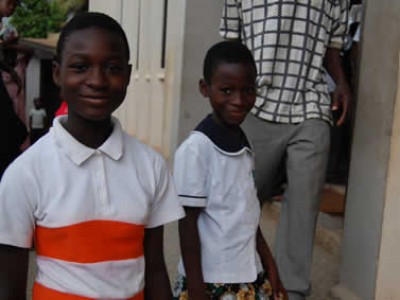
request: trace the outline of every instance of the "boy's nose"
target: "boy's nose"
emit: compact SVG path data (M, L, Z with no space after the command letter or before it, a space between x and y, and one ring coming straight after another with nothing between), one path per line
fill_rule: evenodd
M242 92L237 92L236 94L235 92L234 98L234 102L235 104L240 105L246 102L246 95Z
M106 75L102 69L100 68L93 68L89 74L89 75L86 81L88 85L92 87L93 88L102 88L106 86L107 84L107 79Z

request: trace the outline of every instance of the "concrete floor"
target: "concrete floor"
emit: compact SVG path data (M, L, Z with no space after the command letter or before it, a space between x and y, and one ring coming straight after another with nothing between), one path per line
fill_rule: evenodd
M336 217L321 213L317 230L314 251L314 257L312 275L312 292L308 300L329 300L329 290L337 284L339 271L340 261L339 248L340 250L342 217ZM173 222L165 227L165 258L172 283L176 276L176 268L179 257L179 244L177 226L177 222ZM277 221L279 216L279 204L273 204L268 206L264 205L262 213L261 228L269 245L273 250L273 243ZM34 256L32 253L32 260L28 285L31 287L34 275L34 265L33 260ZM29 289L28 294L28 300L31 299L31 293Z

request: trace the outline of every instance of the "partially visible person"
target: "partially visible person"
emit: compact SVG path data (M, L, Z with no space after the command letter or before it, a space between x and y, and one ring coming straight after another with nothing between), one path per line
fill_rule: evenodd
M257 98L251 113L242 126L254 146L256 183L260 199L264 201L269 200L279 173L286 173L287 183L282 203L275 244L276 260L283 283L288 292L290 300L303 300L310 292L311 286L310 279L315 227L319 210L320 198L325 179L330 139L330 124L333 124L332 113L337 114L336 125L341 126L346 119L351 95L343 69L340 54L346 34L347 21L349 4L347 0L329 1L306 0L302 1L292 0L283 1L269 0L254 1L248 0L224 0L223 13L220 29L221 36L226 39L238 39L248 46L254 56L258 70L257 85ZM326 83L324 66L337 84L331 100Z
M331 125L331 141L330 152L327 169L326 182L336 184L347 184L349 172L351 147L352 133L356 104L353 100L350 104L348 113L344 123L340 126ZM356 1L352 0L351 3L348 21L347 37L342 50L341 56L346 77L352 93L355 93L357 70L356 66L357 60L357 50L359 42L360 25L362 17L362 6L361 1ZM327 80L330 93L334 93L336 87L333 79L327 74ZM341 115L336 112L333 116L335 122Z
M10 10L13 13L16 7L21 1L9 0L0 0L0 10L3 10L4 14L0 24L0 42L1 48L0 61L0 65L6 86L9 93L15 104L17 113L25 122L25 115L22 115L24 108L24 93L23 93L26 68L30 59L33 54L33 49L27 46L18 43L19 39L19 35L17 30L11 23Z
M123 131L120 122L111 115L124 101L131 72L129 61L130 50L125 33L118 22L106 15L92 12L75 17L62 30L57 46L53 70L54 81L60 87L61 95L69 104L68 115L56 118L50 131L14 161L6 171L0 184L0 300L25 299L29 248L35 243L37 272L33 292L33 300L89 299L136 300L168 300L173 297L163 255L163 225L184 216L167 166L162 156Z
M1 22L0 37L0 42L3 49L1 68L2 70L1 75L7 91L10 97L13 101L14 109L17 115L26 126L28 126L27 122L25 96L25 79L26 69L34 50L29 47L18 44L19 38L18 31L11 23L12 17L4 17ZM20 147L22 151L30 145L28 136ZM7 9L7 5L11 8L13 1L3 1L2 8ZM18 0L17 4L21 2Z
M15 72L15 76L18 76L17 82L9 72L5 71L2 72L3 81L5 85L7 91L9 95L13 102L14 108L19 118L20 118L25 124L27 120L26 116L25 87L25 79L26 69L30 60L30 56L23 53L17 53L16 56L15 66L12 68Z
M16 113L12 100L4 84L3 76L0 76L0 180L7 166L22 152L20 148L28 135L26 126ZM17 84L20 89L21 85L20 79L13 68L5 58L5 51L8 45L8 41L2 40L0 38L0 70L9 73L11 78ZM18 0L0 0L0 20L3 21L3 18L12 16L19 2ZM4 28L4 24L0 22L1 28ZM2 35L4 38L4 30Z
M38 97L34 99L34 106L31 110L29 114L29 121L30 137L30 141L31 145L33 144L41 137L46 133L47 129L47 115L45 110L43 107L40 97Z
M280 281L273 257L259 227L260 213L260 204L257 198L253 175L253 151L240 125L255 102L255 91L256 67L251 52L240 42L222 42L210 47L204 61L203 77L199 84L200 94L209 99L213 112L203 120L180 146L176 152L174 166L174 176L180 200L186 211L186 217L179 221L179 229L182 257L178 267L179 275L173 297L178 300L231 299L254 299L267 300L286 299L286 293Z

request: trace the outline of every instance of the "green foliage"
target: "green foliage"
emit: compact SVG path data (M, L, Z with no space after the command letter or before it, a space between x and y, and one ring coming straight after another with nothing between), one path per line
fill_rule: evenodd
M45 0L24 0L21 5L19 5L12 17L11 22L17 29L21 37L45 38L49 32L59 32L66 18L66 13L59 5L56 1L49 2Z
M67 16L67 11L61 8L61 6L55 1L54 1L50 3L50 10L51 18L48 19L48 32L59 32L64 24L66 20Z
M57 0L57 1L59 4L64 10L64 11L71 12L83 9L88 4L88 0Z

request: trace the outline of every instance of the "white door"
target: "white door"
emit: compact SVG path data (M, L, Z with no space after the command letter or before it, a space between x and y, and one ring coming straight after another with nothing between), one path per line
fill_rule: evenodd
M90 0L89 5L89 11L100 11L108 14L121 23L127 35L131 49L132 77L125 103L116 111L116 116L120 119L128 133L133 135L162 153L167 159L174 149L177 137L177 126L179 110L180 76L183 42L184 2L183 0L116 0L112 1L106 0Z

